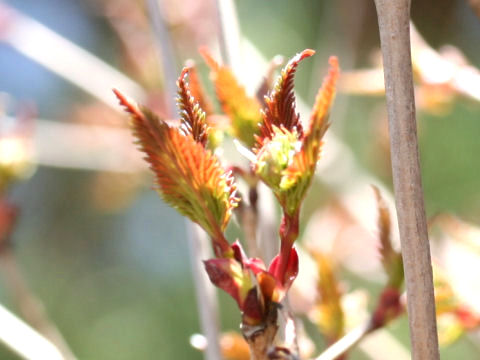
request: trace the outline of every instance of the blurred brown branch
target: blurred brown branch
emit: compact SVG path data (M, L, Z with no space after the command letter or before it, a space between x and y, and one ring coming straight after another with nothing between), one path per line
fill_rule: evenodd
M416 130L416 120L412 65L410 50L410 0L402 0L395 3L385 0L375 0L378 19L385 78L386 98L388 113L392 166L395 200L402 250L406 286L412 357L416 360L438 360L439 356L431 259L421 178Z

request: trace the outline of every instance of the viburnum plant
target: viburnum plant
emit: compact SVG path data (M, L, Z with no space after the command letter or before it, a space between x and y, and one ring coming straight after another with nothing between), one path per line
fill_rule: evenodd
M212 283L227 292L237 303L242 315L242 329L251 329L247 337L254 359L265 359L268 352L275 352L274 341L277 330L277 312L298 272L298 256L294 244L299 234L299 217L303 200L311 184L322 145L322 139L329 126L328 115L335 93L335 86L339 73L337 57L330 57L330 69L317 95L308 126L305 130L296 109L294 90L294 76L300 62L315 53L308 49L293 57L284 67L273 86L263 100L248 96L245 90L234 77L230 69L217 63L206 51L201 51L212 71L212 76L222 108L231 120L226 130L252 152L250 171L236 172L254 182L260 179L271 189L281 207L283 213L279 232L280 250L268 266L260 259L247 256L238 240L231 243L226 239L225 230L240 199L237 195L237 186L231 170L227 170L213 152L213 147L217 145L215 134L219 129L201 107L210 108L199 88L195 72L192 86L186 80L193 68L185 67L177 80L178 92L177 100L180 116L179 126L169 125L145 107L139 106L118 91L114 91L120 102L131 115L131 126L140 150L146 154L145 158L156 177L159 193L163 200L203 228L211 238L215 258L204 261L206 271Z
M190 62L182 71L177 82L178 90L177 101L180 117L178 123L161 119L147 108L138 105L117 90L113 91L131 117L131 128L139 146L156 177L157 189L164 201L204 229L211 239L214 257L204 261L205 269L212 283L229 294L237 303L242 315L241 330L248 347L234 334L224 334L220 341L224 359L300 359L298 346L286 337L292 338L290 314L285 309L285 299L298 274L299 260L295 244L299 234L299 218L303 201L311 184L323 144L323 137L329 126L329 113L335 94L335 88L339 73L338 59L334 56L329 59L330 69L318 93L307 125L301 122L295 106L294 78L299 62L314 54L313 50L305 50L293 57L284 67L274 82L272 76L275 62L255 95L250 97L228 67L219 63L203 48L201 52L209 68L216 94L227 121L215 114L211 102L203 91L194 64ZM345 359L348 351L359 339L384 326L406 312L402 298L404 279L402 254L393 246L390 215L387 206L378 189L374 187L378 208L378 252L387 280L366 323L357 331L347 332L345 311L342 304L345 296L329 255L313 248L309 249L318 269L317 297L313 308L307 315L324 337L328 348L316 360ZM247 207L256 211L257 185L260 180L270 188L282 210L282 217L278 233L280 245L278 252L267 267L264 260L246 253L259 253L249 241L247 252L239 241L228 241L225 231L235 211L242 213ZM451 329L452 317L457 325L457 334L480 326L480 317L455 298L449 285L437 272L437 315L446 318L446 328ZM249 169L244 169L237 165L224 164L216 154L224 132L240 143L239 148L250 162ZM237 188L239 177L249 186L248 205ZM222 341L226 336L236 346L223 348ZM240 219L246 237L251 225ZM456 338L450 334L446 338L452 341Z

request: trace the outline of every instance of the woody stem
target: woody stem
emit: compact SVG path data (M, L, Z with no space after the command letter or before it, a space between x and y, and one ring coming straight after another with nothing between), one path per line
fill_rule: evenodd
M417 136L414 94L410 48L410 0L375 0L378 18L383 59L388 113L393 179L407 294L408 313L413 360L439 360L439 355L431 261L420 169Z

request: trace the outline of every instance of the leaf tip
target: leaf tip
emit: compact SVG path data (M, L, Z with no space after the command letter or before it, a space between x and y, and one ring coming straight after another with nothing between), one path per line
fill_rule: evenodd
M119 101L120 105L124 107L125 111L137 117L143 117L141 111L136 103L131 99L115 88L111 89Z
M198 51L203 58L204 60L207 64L212 70L218 70L220 66L220 65L213 57L211 53L206 46L200 46Z
M311 49L304 49L299 55L299 60L303 60L305 58L313 56L315 54L315 50Z

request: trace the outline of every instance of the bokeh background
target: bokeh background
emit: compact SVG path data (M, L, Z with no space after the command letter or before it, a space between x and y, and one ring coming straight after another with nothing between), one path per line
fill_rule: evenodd
M27 131L33 143L33 164L28 177L12 186L7 197L20 208L20 216L12 237L16 260L28 283L79 359L121 360L126 359L201 359L203 355L189 345L189 336L199 331L184 219L163 203L152 189L152 179L134 152L130 138L101 145L103 133L94 132L92 136L76 135L74 127L61 138L48 135L56 123L112 128L112 133L125 126L126 118L75 85L18 51L6 38L13 15L7 11L7 6L34 19L138 82L149 93L144 101L168 118L167 78L161 74L165 64L150 27L147 7L138 0L13 0L0 2L0 86L4 116L25 118L33 128ZM379 41L374 5L372 0L277 0L273 1L237 0L236 4L241 33L267 60L278 54L288 57L308 47L318 52L312 61L305 61L298 70L296 88L298 96L311 105L325 72L328 55L337 54L343 71L378 67ZM469 97L419 86L418 127L427 216L449 212L474 225L480 225L480 164L480 103ZM351 151L358 166L391 188L386 131L386 112L383 96L350 93L339 91L332 115L332 131ZM414 0L412 6L412 18L420 33L435 50L450 44L445 53L459 62L467 61L474 66L480 66L480 21L466 0ZM186 59L193 58L198 62L201 76L213 96L212 86L208 84L208 71L197 52L199 46L205 45L217 51L219 22L215 0L160 0L171 37L175 79ZM311 214L338 196L341 190L318 181L314 185L303 215L306 224ZM479 359L480 353L472 337L463 337L458 343L442 349L443 358ZM237 329L240 318L232 300L220 293L222 329ZM75 64L84 60L62 56L65 49L26 43L27 48L39 48L61 63ZM344 276L351 288L364 287L375 294L381 286L345 270ZM0 302L16 313L17 307L4 278L0 278ZM401 343L408 344L407 323L403 318L388 328ZM0 359L18 359L8 350L0 345ZM81 77L102 82L100 73L83 73ZM352 360L369 358L360 352L353 352ZM110 154L114 163L97 161ZM244 81L252 81L246 67ZM468 273L466 279L478 277L478 273ZM102 84L106 90L117 84ZM114 103L113 94L106 95ZM458 52L466 58L458 59Z

